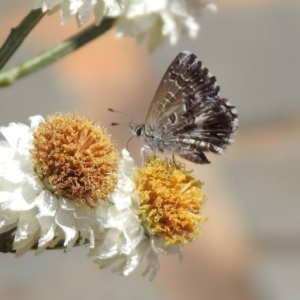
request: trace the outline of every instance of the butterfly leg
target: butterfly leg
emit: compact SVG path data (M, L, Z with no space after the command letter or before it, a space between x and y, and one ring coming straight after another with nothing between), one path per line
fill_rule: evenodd
M142 166L146 165L145 164L146 158L146 152L145 147L147 146L143 146L140 151L140 152L142 159Z
M173 153L171 159L170 156L166 153L164 151L165 160L167 163L169 167L169 168L173 169L175 166L175 168L179 167L179 166L175 159L175 155Z
M172 156L172 163L174 167L175 165L175 168L179 168L179 166L176 161L175 159L175 155L173 153Z
M142 166L144 166L147 161L148 153L146 152L152 151L150 147L146 145L142 147L140 151L140 152L142 159Z

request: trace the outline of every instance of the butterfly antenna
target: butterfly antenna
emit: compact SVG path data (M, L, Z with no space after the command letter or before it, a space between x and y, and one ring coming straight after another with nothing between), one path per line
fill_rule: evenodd
M117 122L119 123L115 122L113 122L109 125L113 126L125 124L130 125L131 122L129 121L127 122Z
M121 111L120 111L110 108L107 109L111 112L114 112L122 114L128 116L132 118L138 122L138 124L142 124L140 123L142 122L133 115L132 114ZM129 122L124 122L122 123L111 123L111 125L115 126L113 125L125 124L129 124Z

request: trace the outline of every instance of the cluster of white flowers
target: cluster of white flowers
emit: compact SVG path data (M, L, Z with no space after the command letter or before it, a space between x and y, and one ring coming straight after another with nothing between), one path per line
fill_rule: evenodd
M201 188L203 184L185 170L182 164L163 160L154 156L147 157L145 164L141 169L136 167L132 158L127 150L123 150L121 157L103 128L88 120L75 114L56 114L44 119L40 116L30 117L31 126L13 123L6 127L0 127L0 132L6 140L0 140L0 234L10 233L13 237L12 249L20 256L31 249L36 249L36 254L40 254L48 248L63 246L66 252L76 245L90 244L89 255L101 267L114 265L114 270L125 276L131 273L145 256L148 264L145 273L150 275L150 281L154 278L159 268L158 254L176 254L181 258L180 246L185 245L194 240L200 233L200 226L207 218L201 214L204 198ZM200 29L198 18L204 9L215 11L215 5L195 0L33 0L33 8L51 14L56 11L60 11L62 25L75 16L80 26L88 21L93 12L98 26L104 17L116 17L116 37L135 36L139 42L145 41L150 51L165 41L175 44L182 34L195 39Z
M205 3L200 0L137 0L87 0L34 0L33 9L42 8L42 10L51 12L59 10L61 14L61 19L63 24L70 20L73 15L76 15L78 24L82 25L88 20L92 12L94 12L96 21L96 25L99 25L104 16L117 17L117 37L130 36L135 36L139 42L146 40L148 45L149 49L153 49L166 40L169 40L170 44L175 44L181 35L186 35L190 38L196 38L200 28L199 19L201 14L204 9L212 11L216 11L216 5L209 3Z
M114 15L120 13L122 8L122 4L120 0L33 0L33 9L41 8L43 12L47 12L52 13L58 10L60 11L62 24L64 24L70 20L73 15L75 15L77 19L78 25L80 26L87 22L93 12L95 16L95 21L96 25L99 25L104 15L105 16L109 16Z
M167 39L172 46L178 42L180 35L185 35L191 38L197 37L200 28L199 19L201 14L204 9L215 11L217 7L213 4L209 4L194 0L189 1L183 0L162 0L158 1L148 0L124 0L124 10L118 19L117 28L117 37L128 36L135 36L139 42L147 40L148 48L152 50Z
M148 263L145 274L150 273L151 281L159 269L158 254L177 254L181 257L180 246L192 241L200 232L199 227L205 219L201 215L201 210L204 199L201 189L202 184L180 168L170 168L169 164L159 158L153 158L154 165L138 169L128 151L123 149L120 161L116 158L109 136L91 121L74 114L58 114L47 117L46 121L40 116L30 117L31 127L22 124L12 123L7 127L0 127L0 131L6 140L0 140L0 235L13 229L14 237L13 248L19 256L32 248L36 248L36 254L40 254L48 248L54 247L63 241L67 252L76 244L90 243L89 255L101 267L114 264L114 270L123 275L129 275L145 256ZM93 199L93 188L98 192L100 187L101 195L107 195L107 199ZM80 184L84 185L84 194L81 193ZM91 164L97 168L90 169Z

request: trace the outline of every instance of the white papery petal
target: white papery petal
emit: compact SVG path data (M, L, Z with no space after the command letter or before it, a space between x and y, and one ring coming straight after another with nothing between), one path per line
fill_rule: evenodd
M149 244L145 241L143 242L141 242L127 257L126 263L123 269L122 273L124 276L128 276L138 265L147 251L149 247Z
M81 235L81 239L79 243L81 245L83 245L85 243L86 239L90 241L90 247L93 248L94 246L94 241L95 237L94 230L90 225L90 223L87 219L83 219L81 220L77 220L77 222L80 228Z
M121 250L120 248L120 253L128 254L134 249L135 249L142 239L144 238L145 234L143 228L140 224L140 222L137 217L136 215L130 215L127 221L127 225L123 230L123 234L126 241L126 244L122 245Z
M97 1L85 0L81 5L81 6L77 8L77 14L80 25L81 25L88 21L89 18L91 13L93 12L94 8L95 4L96 6Z
M1 210L0 219L0 233L3 233L15 227L18 221L19 216L19 212L12 211L8 210Z
M61 4L61 3L66 0L35 0L34 2L33 9L42 8L43 12L53 9L56 6Z
M120 246L123 242L123 240L122 233L118 230L113 228L108 230L103 241L99 244L98 245L96 253L97 253L96 257L102 259L110 258L118 253Z
M33 116L29 118L30 124L31 129L33 132L37 130L37 129L40 124L45 122L44 118L42 116L38 115L34 116Z
M203 5L205 9L210 10L212 12L217 12L218 10L217 4L216 6L214 3L206 3Z
M66 1L64 1L61 5L60 11L61 19L61 24L63 25L68 22L71 18L73 14L72 13L71 7L70 6L68 2Z
M182 255L180 247L177 245L170 245L166 246L165 244L165 240L162 238L158 238L152 237L151 240L151 246L154 252L158 254L162 254L166 255L173 254L178 255L180 261L181 259L182 261Z
M97 222L96 214L91 214L91 213L90 209L86 206L81 206L76 208L75 212L75 216L77 221L77 225L80 229L81 235L80 245L82 245L85 241L87 238L90 242L90 247L92 248L94 247L95 231L100 231L101 233L102 228L102 224L99 222Z
M10 123L9 126L5 127L0 127L0 131L3 135L9 144L9 145L14 151L18 151L22 156L25 152L27 152L29 147L28 142L29 135L30 131L30 128L26 125L18 123Z
M11 193L7 191L0 191L0 204L6 202L10 197Z
M68 211L72 211L74 212L76 208L76 204L75 201L71 201L68 199L64 198L60 198L60 204L61 208Z
M98 26L101 22L104 16L105 12L105 6L104 2L100 1L98 1L95 6L94 9L95 21L95 25Z
M106 227L112 227L119 228L119 229L123 228L125 223L126 223L128 215L128 211L126 210L119 211L116 207L117 206L109 206L107 212L109 218L108 219L108 223Z
M155 277L159 269L160 263L159 265L158 256L154 251L149 250L147 256L147 261L149 266L143 274L145 276L149 271L150 273L150 275L149 280L152 281Z
M43 184L37 175L34 171L31 165L29 169L28 167L28 171L29 172L25 173L25 177L27 182L32 188L32 189L36 191L36 195L40 195L38 194L45 188Z
M44 190L36 197L35 202L36 207L39 209L39 214L38 212L37 218L44 216L45 217L49 217L47 216L54 217L55 215L59 205L59 201L58 200L53 194L46 190Z
M190 29L188 32L188 34L189 38L193 39L196 38L200 29L200 25L192 18L187 18L184 24L185 26L186 27Z
M8 142L3 140L0 140L0 163L3 162L5 162L9 160L12 160L14 156L14 150L13 152Z
M72 210L67 210L62 208L61 204L57 211L55 218L56 223L57 223L64 232L65 236L65 239L64 246L67 246L66 251L69 251L72 246L73 246L78 236L75 224L74 211Z
M113 273L114 272L122 273L126 260L127 259L123 256L115 256L104 259L97 258L92 252L93 251L92 249L88 255L88 257L96 257L96 259L94 259L94 262L98 264L101 269L103 269L106 267L114 265L114 266L112 269ZM119 263L120 264L116 266L117 263Z
M36 250L36 254L41 254L53 239L54 238L57 226L55 222L55 218L50 216L40 216L38 219L40 230L38 245L38 249Z
M15 234L14 243L13 242L14 247L17 251L17 255L19 256L23 254L33 246L36 241L38 237L39 231L39 227L40 229L38 222L35 217L37 210L38 209L34 208L30 210L25 212L20 212L19 215L18 226L17 230Z
M131 197L125 193L119 192L117 192L114 197L113 197L116 209L119 211L123 210L131 206Z
M34 196L36 196L36 192L34 190L27 186L23 186L16 188L16 189L13 193L12 192L8 200L4 203L3 202L2 209L4 210L9 209L13 211L27 211L31 209L35 206L34 201Z
M102 202L97 208L95 212L96 216L97 221L98 219L98 223L102 224L102 226L107 227L109 227L110 219L111 219L108 213L109 204L105 202Z
M69 5L71 14L73 15L74 14L83 6L85 5L87 1L85 0L72 0L66 1L67 0L63 1L65 3ZM89 2L91 1L89 0L88 0Z
M165 243L164 239L160 238L153 238L155 237L151 238L151 246L155 253L160 254L167 254Z
M21 164L22 162L17 160L14 160L10 161L5 161L0 164L0 177L4 177L7 180L11 182L16 183L24 182L26 178L26 176L23 172L21 168ZM0 151L0 156L1 154L1 149Z
M46 0L44 1L47 6L50 10L54 8L56 6L63 2L65 2L68 0ZM75 0L70 0L73 1Z

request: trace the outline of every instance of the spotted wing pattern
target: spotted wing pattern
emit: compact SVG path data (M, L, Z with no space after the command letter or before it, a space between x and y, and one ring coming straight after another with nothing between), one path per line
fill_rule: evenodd
M203 152L209 151L220 154L227 144L232 142L231 136L237 128L238 124L238 115L236 109L227 99L219 97L219 87L216 82L216 78L209 73L208 69L202 66L202 64L195 55L187 51L183 51L175 58L165 73L157 90L148 112L147 118L141 134L148 146L154 150L159 150L164 152L177 154L193 162L203 164L210 163Z

